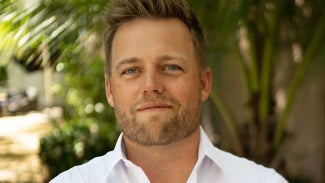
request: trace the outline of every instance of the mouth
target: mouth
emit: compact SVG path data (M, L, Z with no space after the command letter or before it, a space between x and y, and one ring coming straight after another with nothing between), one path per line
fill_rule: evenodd
M148 103L150 104L145 104L138 107L137 111L147 111L156 110L171 109L172 107L171 105L159 103Z

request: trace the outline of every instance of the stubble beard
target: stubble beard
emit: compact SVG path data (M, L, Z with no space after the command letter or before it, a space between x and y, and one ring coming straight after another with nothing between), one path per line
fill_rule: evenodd
M116 106L115 110L115 114L117 119L118 124L124 135L132 141L145 146L150 146L165 145L173 143L181 140L189 136L195 132L199 128L201 117L201 102L198 98L197 104L190 106L185 106L179 113L170 115L166 115L164 116L159 114L151 116L144 121L141 121L144 119L137 119L135 112L131 109L129 113L123 112Z

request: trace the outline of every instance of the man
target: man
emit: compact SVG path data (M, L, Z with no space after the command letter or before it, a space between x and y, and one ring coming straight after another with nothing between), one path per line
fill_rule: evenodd
M225 183L245 182L254 183L286 183L284 179L273 170L256 164L248 160L231 155L214 147L208 139L204 131L200 128L201 110L202 103L207 99L210 93L212 79L210 70L207 66L205 44L201 29L196 18L185 1L175 0L117 0L111 2L108 11L108 29L106 35L106 94L109 105L114 108L117 121L122 132L114 150L83 165L75 167L61 174L50 182L85 182L150 183L180 183L191 182L208 183L212 182Z

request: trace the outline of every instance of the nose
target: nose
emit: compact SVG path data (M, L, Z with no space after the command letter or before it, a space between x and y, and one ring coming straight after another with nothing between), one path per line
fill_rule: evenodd
M162 78L160 76L158 71L149 71L145 73L144 78L143 91L144 95L157 94L161 94L163 92L164 88Z

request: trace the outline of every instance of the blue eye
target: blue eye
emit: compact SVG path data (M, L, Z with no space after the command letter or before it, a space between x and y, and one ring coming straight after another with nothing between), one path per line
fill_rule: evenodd
M132 69L127 69L121 73L123 74L121 75L126 75L124 74L128 75L132 74L137 73L138 70L135 68L130 68Z
M180 70L181 68L175 65L168 65L166 68L169 70Z

